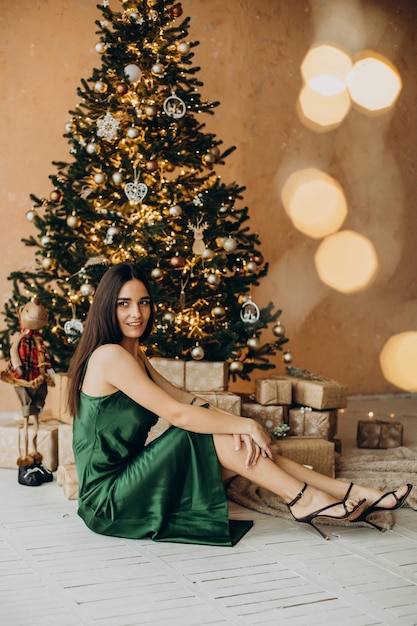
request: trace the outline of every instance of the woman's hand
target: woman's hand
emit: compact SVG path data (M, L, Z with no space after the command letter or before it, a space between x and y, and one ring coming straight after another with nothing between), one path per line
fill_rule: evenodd
M233 435L234 439L235 446L235 450L238 451L242 448L242 444L246 447L247 453L245 462L246 468L256 464L260 456L272 458L272 453L269 446L267 442L268 437L268 433L264 433L266 434L266 440L264 443L265 447L259 445L252 436L243 434L237 434Z

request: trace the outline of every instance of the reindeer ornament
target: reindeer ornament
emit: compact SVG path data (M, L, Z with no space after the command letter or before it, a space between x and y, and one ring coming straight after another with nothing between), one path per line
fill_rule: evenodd
M48 317L45 309L38 298L34 298L20 310L19 317L21 332L11 337L10 360L7 367L1 374L1 380L13 385L21 403L22 413L24 420L24 448L23 455L21 450L17 460L18 470L18 482L23 485L30 486L38 486L45 482L53 481L53 473L42 465L42 454L37 451L37 438L39 423L39 415L43 408L46 400L48 386L54 386L54 373L41 335L39 331L47 322ZM32 449L29 454L28 432L29 420L33 418L33 430Z

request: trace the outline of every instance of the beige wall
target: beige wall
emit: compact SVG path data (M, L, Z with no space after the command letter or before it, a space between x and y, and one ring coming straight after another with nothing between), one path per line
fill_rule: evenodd
M246 185L245 203L250 209L252 229L260 232L263 254L270 263L270 273L253 295L261 306L270 300L284 310L281 319L287 329L295 365L346 382L351 393L376 393L400 391L383 380L377 356L389 335L417 328L417 220L414 213L417 196L416 154L417 134L415 107L417 92L415 48L414 38L417 24L417 4L408 0L327 0L183 0L184 13L192 16L192 39L201 40L196 52L205 97L222 102L214 117L206 119L208 127L227 145L238 146L221 171L223 179ZM95 51L95 20L101 18L94 0L20 0L16 2L0 1L2 97L0 101L1 137L0 170L0 243L3 255L0 283L1 303L11 294L7 278L10 271L30 265L34 255L19 240L35 231L24 215L30 207L29 194L49 195L49 175L55 172L51 160L68 159L68 145L62 136L69 111L77 102L76 89L82 77L87 78L100 60ZM325 169L342 184L350 210L343 227L362 232L374 242L381 267L374 283L367 291L347 296L331 290L318 280L312 257L320 242L295 231L282 208L279 191L282 180L295 164ZM300 88L300 64L310 45L321 38L343 44L353 53L368 47L386 56L400 69L404 88L393 112L372 119L352 110L339 129L319 135L302 126L294 108ZM0 383L0 411L16 410L16 400L12 389Z

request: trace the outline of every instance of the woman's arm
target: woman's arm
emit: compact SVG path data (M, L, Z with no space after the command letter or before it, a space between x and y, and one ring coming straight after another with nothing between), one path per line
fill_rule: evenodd
M215 408L209 411L194 404L189 404L190 394L184 391L187 395L186 404L178 400L152 380L145 371L144 364L139 362L129 352L119 345L107 344L97 349L90 358L83 386L83 390L92 395L103 395L119 390L126 394L136 402L179 428L203 434L228 434L249 435L259 447L271 457L270 442L270 435L253 419L240 417Z

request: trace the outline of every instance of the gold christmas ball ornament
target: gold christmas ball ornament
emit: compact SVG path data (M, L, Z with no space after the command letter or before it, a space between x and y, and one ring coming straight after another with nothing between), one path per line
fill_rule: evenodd
M179 205L175 204L176 205L172 205L169 209L169 213L171 216L178 217L182 215L182 209Z
M177 269L181 269L183 268L185 264L185 260L182 256L178 255L174 255L170 260L170 263L173 268Z
M182 3L177 3L171 8L170 12L172 17L175 18L179 17L182 15L183 11L181 4Z
M98 144L95 142L91 142L86 145L86 150L88 154L92 155L98 153L99 149Z
M281 337L285 336L285 327L280 323L282 322L277 322L277 323L272 329L275 336L280 338Z
M240 361L239 360L235 360L229 363L229 371L232 373L240 373L242 372L244 368L244 364Z
M187 55L190 51L190 44L187 42L179 42L177 48L180 54L183 55Z
M116 84L115 90L118 95L124 95L128 92L129 88L127 84L123 82L120 82Z
M100 54L103 54L106 50L106 46L104 42L100 41L95 46L95 51Z
M68 227L74 229L78 227L81 223L80 219L79 218L76 214L72 214L67 217L66 222Z
M156 160L150 160L146 162L145 166L146 170L150 172L156 172L154 171L158 170L158 161Z
M249 349L255 351L259 349L261 344L261 343L258 337L254 335L254 336L248 338L246 344Z
M264 258L262 254L257 254L253 256L252 259L256 264L258 266L262 265L264 262Z
M51 202L57 203L61 201L63 197L63 196L60 190L56 189L54 189L50 194L50 198Z
M33 221L36 215L36 211L34 210L28 210L26 213L26 218L29 222Z
M105 93L107 90L108 89L107 84L102 81L96 81L94 85L94 91L98 93Z
M152 74L156 76L162 76L164 72L164 66L160 63L158 62L154 64L151 69Z
M207 165L212 165L215 163L216 159L214 155L210 152L204 154L202 158L203 163Z
M124 69L124 74L130 82L137 82L141 78L141 74L142 74L141 70L137 65L133 64L128 64Z
M202 360L204 357L204 352L203 348L199 345L197 344L191 351L191 355L194 360Z
M162 270L158 267L151 269L151 277L156 280L160 279L163 275L163 274Z
M282 360L286 363L290 363L293 361L293 357L292 353L288 350L282 355Z
M132 126L128 128L127 133L126 133L128 138L133 139L137 138L139 136L140 132L138 128L133 126Z
M119 185L123 182L123 176L121 172L119 171L117 171L112 174L112 180L114 184Z

